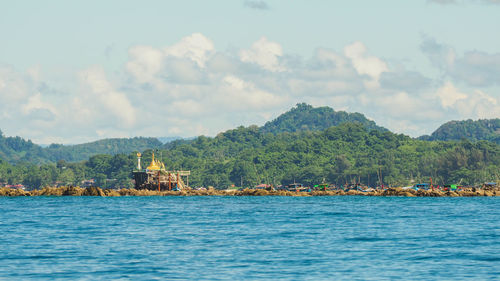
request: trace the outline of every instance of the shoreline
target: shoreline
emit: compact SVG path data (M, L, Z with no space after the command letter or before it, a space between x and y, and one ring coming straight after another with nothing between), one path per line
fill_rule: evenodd
M385 197L389 196L410 197L483 197L485 196L490 197L500 196L500 189L475 189L456 191L424 190L418 190L398 188L389 188L385 190L377 190L369 192L364 192L352 190L346 192L341 190L302 192L280 191L270 191L259 189L231 190L218 190L214 189L202 190L189 189L180 191L165 191L147 190L125 189L102 189L98 187L91 187L85 188L68 186L70 187L48 187L38 190L27 191L19 189L4 188L0 188L0 197L46 196L94 196L109 197L132 196L293 196L297 197L320 196L378 196Z

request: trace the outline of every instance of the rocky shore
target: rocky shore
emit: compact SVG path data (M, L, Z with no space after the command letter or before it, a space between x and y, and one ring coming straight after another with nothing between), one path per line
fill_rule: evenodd
M464 190L458 191L422 190L416 191L412 189L395 188L391 188L384 190L377 190L369 192L364 192L352 190L346 192L341 190L325 191L300 192L280 191L269 191L261 189L229 190L218 190L214 189L202 190L196 190L192 189L180 191L161 191L147 190L125 189L102 189L98 187L91 187L85 188L69 186L70 187L47 187L39 190L25 191L20 189L0 188L0 196L7 196L11 197L20 196L106 196L110 197L125 196L344 196L348 195L367 196L390 196L413 197L462 197L485 196L500 196L500 188L492 189L469 188Z

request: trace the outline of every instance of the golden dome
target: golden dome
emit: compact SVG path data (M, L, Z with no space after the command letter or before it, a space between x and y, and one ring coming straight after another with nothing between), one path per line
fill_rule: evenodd
M160 166L158 161L155 161L154 155L154 151L152 155L152 160L150 165L146 168L149 170L160 170Z

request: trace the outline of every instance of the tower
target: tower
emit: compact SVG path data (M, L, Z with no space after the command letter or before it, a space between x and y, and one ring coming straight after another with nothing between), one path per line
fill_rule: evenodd
M141 154L139 151L137 154L137 170L140 171L141 169Z

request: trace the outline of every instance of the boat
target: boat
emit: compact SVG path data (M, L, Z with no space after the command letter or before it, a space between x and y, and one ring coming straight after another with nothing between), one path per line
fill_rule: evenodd
M416 184L411 188L417 191L422 189L423 190L428 190L432 187L431 186L429 183L418 183L420 184Z
M311 192L311 188L309 187L304 187L302 184L298 183L294 183L286 186L283 186L279 189L282 190L294 192Z

